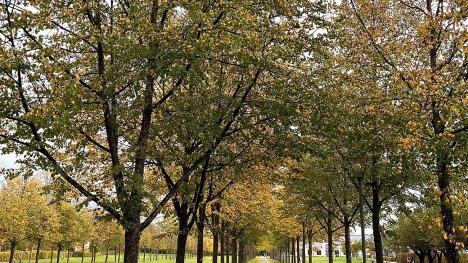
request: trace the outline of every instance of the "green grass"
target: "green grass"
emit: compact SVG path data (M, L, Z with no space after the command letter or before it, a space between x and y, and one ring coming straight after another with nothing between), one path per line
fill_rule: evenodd
M176 258L168 258L166 259L164 255L158 255L158 260L149 260L149 254L146 254L146 260L141 252L139 259L139 263L174 263ZM105 263L105 255L97 255L95 263ZM81 263L81 257L70 257L69 263ZM196 257L186 257L185 260L186 263L196 263ZM113 259L115 259L114 255L109 255L108 259L108 263L118 263ZM204 263L210 263L213 257L209 256L206 256L203 260ZM50 258L46 259L40 259L38 263L51 263ZM84 257L83 263L91 263L91 257ZM64 259L60 259L60 263L67 263L67 258L62 258ZM123 254L121 254L120 259L120 263L123 263ZM52 259L52 263L56 263L56 258ZM23 260L23 263L28 263L28 260ZM19 262L17 259L17 263Z
M312 258L312 262L315 263L328 263L328 257L324 256L315 256ZM346 257L344 256L340 256L342 257L334 257L333 262L336 263L345 263L346 261ZM353 263L362 263L362 258L357 258L353 257L352 260ZM372 260L368 258L367 261L368 263L372 262ZM306 257L306 263L308 263L308 258L310 257ZM301 261L302 263L302 260Z
M174 263L176 258L172 258L165 259L164 255L159 255L157 260L149 260L149 256L147 253L145 261L143 259L143 253L140 253L139 263ZM328 258L324 256L313 256L313 263L328 263ZM258 257L248 263L267 263L266 261L274 262L272 260L266 259ZM96 258L96 263L105 263L105 255L97 255ZM69 259L69 263L81 263L81 257L72 257ZM344 256L340 257L334 257L334 263L345 263L345 257ZM196 256L193 257L186 257L185 260L186 263L196 263ZM211 256L206 256L203 260L204 263L209 263L213 260ZM114 261L114 255L109 255L108 263L118 263ZM91 257L84 257L84 263L91 263ZM38 263L50 263L50 259L41 259ZM363 261L358 258L353 258L353 263L359 263ZM60 259L60 263L67 263L67 258ZM120 258L120 263L123 263L123 253ZM56 259L55 257L51 263L56 263ZM28 260L23 260L23 263L28 263ZM306 257L306 263L308 263L308 257ZM219 258L217 262L220 262Z

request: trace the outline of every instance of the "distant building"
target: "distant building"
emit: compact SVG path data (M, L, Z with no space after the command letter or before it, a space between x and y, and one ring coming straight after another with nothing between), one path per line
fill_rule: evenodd
M313 256L324 256L328 257L329 253L329 250L328 243L324 242L313 242L312 245L312 252ZM332 252L335 257L339 257L344 256L343 250L341 244L334 244L333 248L333 252ZM306 256L308 256L309 250L309 246L307 242L305 246L306 252ZM300 247L302 252L302 242L300 242Z

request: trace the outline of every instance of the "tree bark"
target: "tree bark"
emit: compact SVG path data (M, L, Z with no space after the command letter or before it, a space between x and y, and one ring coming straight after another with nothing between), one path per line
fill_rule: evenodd
M106 250L105 259L105 263L108 263L109 247L109 240L106 245Z
M53 256L54 248L52 244L51 250L51 254L50 263L54 262L53 261Z
M204 232L204 223L206 207L206 203L201 203L199 206L197 220L196 219L197 233L197 258L196 262L198 263L202 263L203 261L204 246L203 242Z
M232 253L231 252L232 256L232 263L238 263L238 248L237 239L236 237L232 237L231 245Z
M312 240L312 232L310 229L308 232L308 235L309 255L308 263L312 263L313 261L313 257Z
M423 252L416 252L415 250L415 254L418 256L419 260L419 263L424 263L425 261L425 253Z
M225 232L224 226L224 222L221 222L220 237L220 263L225 263L225 235L224 230Z
M184 263L185 257L186 245L189 232L188 221L188 217L182 216L181 218L179 215L178 219L179 223L179 227L178 228L179 230L177 238L176 262L177 263Z
M226 263L230 263L230 248L229 250L230 239L228 229L226 225L226 227L225 245L226 253Z
M246 263L245 245L245 242L243 238L241 238L239 242L239 252L238 250L239 256L238 255L239 260L238 263Z
M329 212L327 218L327 230L328 248L328 261L329 263L333 263L333 239L332 220L332 216Z
M35 262L36 263L38 263L39 259L40 248L41 246L42 238L39 238L37 241L36 249Z
M69 263L70 253L70 249L68 249L67 252L67 263Z
M428 263L434 263L435 257L436 255L434 254L432 250L428 250L430 251L427 251Z
M303 223L302 226L302 263L306 263L306 248L305 250L306 244L306 234L305 223Z
M366 259L367 255L366 248L365 223L364 206L364 195L363 193L364 189L363 180L363 176L359 176L361 177L358 177L358 182L359 202L360 218L361 238L361 245L362 259L362 263L366 263Z
M212 263L218 263L218 256L219 236L219 216L218 214L220 210L220 205L217 201L212 207L213 213L212 217L213 225L213 248Z
M85 248L85 244L83 242L82 246L82 250L81 263L85 262L84 261Z
M344 218L345 237L345 247L346 263L352 263L351 247L350 228L351 223L348 217L346 215Z
M287 240L287 244L286 255L286 263L291 263L290 252L290 240L288 236Z
M9 263L13 263L14 261L14 257L16 245L16 239L12 239L10 242L10 250Z
M440 209L443 223L444 235L444 242L445 250L444 254L447 261L447 263L458 263L459 259L458 250L456 249L456 245L452 238L454 234L454 225L453 212L449 190L450 180L448 168L449 164L448 157L449 159L448 153L444 152L440 152L437 158L437 162L438 184L440 192Z
M301 263L300 247L300 237L298 236L296 237L296 241L297 257L297 263Z
M140 216L139 218L140 213L139 213L132 216L130 217L136 217L137 218L132 218L133 223L130 223L128 227L125 230L125 234L124 255L124 263L138 263L139 253L139 248L140 234L141 236L140 229Z
M92 241L90 246L91 250L91 263L94 263L94 251L95 247L94 249L94 244Z
M379 193L379 190L376 182L373 182L372 185L372 219L372 223L374 242L376 258L376 263L383 263L383 247L381 234L380 223L380 217L381 205Z
M292 259L292 263L296 263L295 248L295 239L293 236L291 239L291 245Z

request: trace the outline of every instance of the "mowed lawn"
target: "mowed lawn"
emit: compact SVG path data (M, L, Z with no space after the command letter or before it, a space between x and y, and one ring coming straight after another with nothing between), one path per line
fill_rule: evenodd
M148 253L144 261L141 253L139 261L141 263L174 263L176 258L170 259L165 259L163 255L159 255L157 260L149 260ZM328 258L323 256L314 256L313 259L313 263L328 263ZM260 257L251 260L250 263L264 263L268 261L272 263L276 261ZM72 257L69 259L69 263L81 263L81 257ZM105 255L100 255L96 257L96 263L105 263ZM345 263L345 257L334 257L334 263ZM186 263L196 263L196 257L186 257L185 260ZM206 256L203 260L204 263L208 263L212 262L212 256ZM118 263L114 261L114 255L109 255L108 263ZM49 259L41 259L38 263L49 263L52 261ZM91 263L91 257L85 257L83 263ZM362 262L362 259L353 258L353 263L358 263ZM67 263L67 258L60 259L60 263ZM123 263L123 253L120 258L120 263ZM56 263L56 259L55 257L51 263ZM23 263L28 263L28 260L23 260ZM306 263L308 263L308 258L306 258ZM220 262L219 258L217 262Z
M315 263L328 263L328 257L322 256L315 256L312 258L312 262ZM341 257L335 257L333 261L335 263L344 263L346 262L346 258L343 256ZM354 263L362 263L362 259L358 258L353 258L352 261ZM308 263L308 257L306 257L306 263ZM369 258L368 261L369 262L370 262Z
M149 260L149 254L146 255L146 259L144 261L143 253L140 253L139 263L175 263L175 258L169 259L171 258L165 259L165 255L159 255L157 260ZM105 255L97 255L96 258L95 263L105 263ZM70 257L69 263L81 263L81 257ZM185 260L186 263L196 263L196 257L186 257ZM114 255L109 255L108 259L108 263L118 263L113 259L115 259ZM212 262L212 256L206 256L203 260L204 263L208 263ZM40 259L38 263L49 263L51 262L50 258L48 259ZM91 257L84 257L83 263L91 263ZM67 258L62 258L64 259L60 259L60 263L67 263ZM123 263L123 254L121 254L120 259L120 263ZM54 258L52 263L57 263L56 258ZM27 261L23 261L23 263L28 263Z

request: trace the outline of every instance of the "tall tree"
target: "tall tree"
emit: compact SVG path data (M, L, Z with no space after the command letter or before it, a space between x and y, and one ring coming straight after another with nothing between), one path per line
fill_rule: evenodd
M10 250L9 263L14 263L15 250L18 243L26 237L26 229L28 225L27 208L26 203L28 196L27 188L24 181L20 180L7 181L5 186L1 188L0 195L0 234L9 242Z
M361 52L381 64L391 73L390 77L397 80L390 91L408 115L412 117L409 134L407 140L418 147L425 155L424 160L437 176L436 184L440 193L440 213L444 227L445 257L449 263L459 262L456 242L454 238L455 230L452 199L450 189L450 185L456 174L454 164L459 162L466 140L466 109L464 100L468 68L465 46L467 42L465 22L466 12L466 5L461 1L425 0L412 1L390 0L377 2L353 0L343 6L345 15L354 17L349 22L349 32L353 32L352 45Z
M86 200L95 203L114 217L125 229L124 263L137 263L141 231L146 228L183 184L185 189L203 189L203 166L233 132L263 120L261 113L283 104L274 102L290 91L283 83L291 83L291 76L298 76L303 51L309 42L306 38L313 25L308 19L313 17L315 6L307 1L288 1L257 3L249 1L238 1L227 3L217 1L172 3L163 1L140 2L102 1L66 2L53 0L25 3L19 0L2 3L2 52L5 58L1 63L2 74L0 116L1 127L0 136L6 152L17 153L30 168L47 170L66 182ZM162 193L147 199L151 194L145 186L145 178L149 176L148 166L159 168L157 181L168 181L167 171L171 171L171 181ZM178 257L177 263L183 262L183 257ZM310 11L311 16L301 15ZM190 200L191 211L195 208Z

